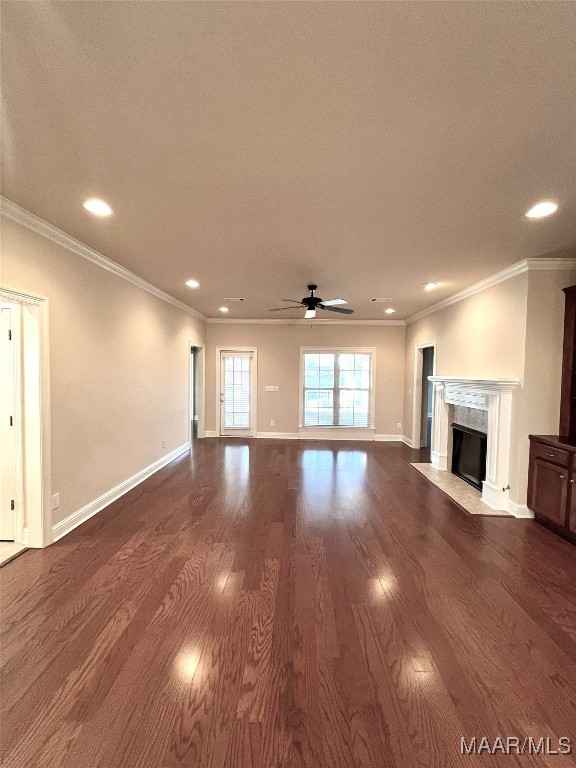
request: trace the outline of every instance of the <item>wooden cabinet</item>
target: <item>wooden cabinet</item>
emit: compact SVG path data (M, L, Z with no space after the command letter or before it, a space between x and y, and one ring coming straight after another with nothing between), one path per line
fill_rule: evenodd
M564 526L566 524L567 506L568 484L567 471L541 459L535 459L533 472L534 478L531 505L534 512L545 517L556 524Z
M562 374L562 381L560 397L560 412L559 435L530 435L530 456L528 494L528 506L535 514L536 519L576 543L576 285L564 289L565 299Z
M534 511L536 519L576 542L576 441L565 442L563 438L555 436L545 436L531 435L529 483L528 488L528 507Z

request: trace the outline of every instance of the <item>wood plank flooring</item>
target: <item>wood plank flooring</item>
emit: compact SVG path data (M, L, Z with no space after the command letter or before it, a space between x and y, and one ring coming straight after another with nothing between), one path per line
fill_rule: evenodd
M408 463L422 457L401 444L209 439L197 442L191 452L169 465L62 540L43 551L30 550L0 570L2 621L2 749L5 768L305 768L391 768L475 766L574 766L575 756L461 754L461 738L534 737L573 738L576 753L576 548L530 520L470 517Z

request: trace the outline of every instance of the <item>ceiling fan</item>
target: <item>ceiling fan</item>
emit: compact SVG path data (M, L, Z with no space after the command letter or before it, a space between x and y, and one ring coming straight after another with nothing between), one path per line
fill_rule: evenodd
M300 301L283 299L283 301L292 303L295 306L272 309L268 311L282 311L296 308L301 306L306 308L305 319L310 319L316 317L316 310L320 309L348 315L353 313L354 310L339 306L347 303L344 299L338 298L339 299L324 300L314 295L318 287L313 284L307 285L310 295L301 299Z

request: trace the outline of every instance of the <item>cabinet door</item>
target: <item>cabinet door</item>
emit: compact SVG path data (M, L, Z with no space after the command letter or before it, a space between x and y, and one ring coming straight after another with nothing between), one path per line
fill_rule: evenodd
M567 523L571 531L576 534L576 472L572 472L570 477L571 497L569 515Z
M530 507L536 514L546 518L558 525L566 526L568 511L567 507L568 485L568 470L537 458L533 466L533 481Z

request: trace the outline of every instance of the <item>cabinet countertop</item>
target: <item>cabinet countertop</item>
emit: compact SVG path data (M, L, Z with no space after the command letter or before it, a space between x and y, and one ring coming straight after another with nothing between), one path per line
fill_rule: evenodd
M568 436L554 435L529 435L530 440L543 443L557 448L561 448L572 452L576 452L576 439L569 438Z

